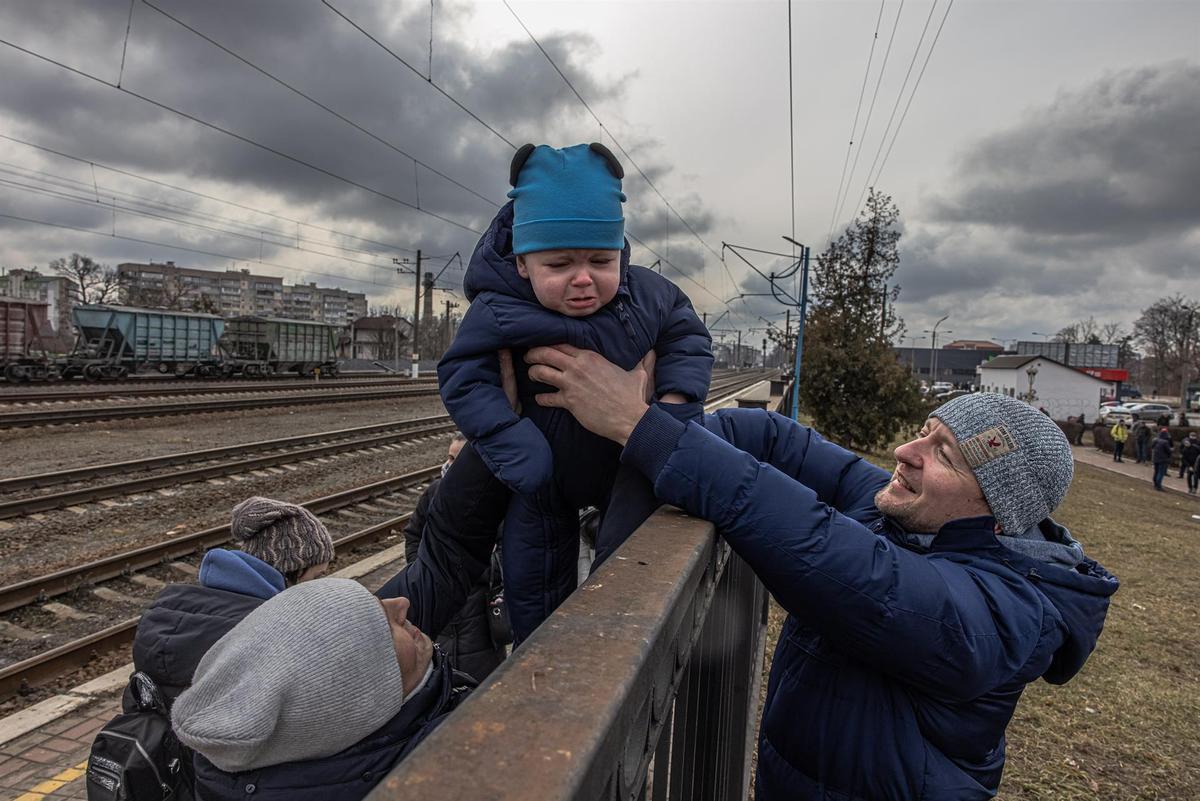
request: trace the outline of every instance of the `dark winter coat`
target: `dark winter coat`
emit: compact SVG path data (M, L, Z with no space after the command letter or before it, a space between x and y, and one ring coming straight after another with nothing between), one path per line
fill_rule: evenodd
M1174 449L1174 445L1168 432L1160 432L1157 439L1154 442L1152 452L1152 463L1156 465L1161 464L1169 464Z
M1005 730L1025 685L1041 677L1052 683L1065 683L1079 670L1096 644L1117 580L1096 562L1082 557L1073 570L1040 561L1001 544L990 516L950 521L924 549L874 506L874 495L889 482L889 474L786 418L760 411L732 410L685 425L652 408L631 436L622 457L653 479L660 499L711 521L788 613L774 657L760 731L756 797L764 801L800 799L850 801L972 801L996 794L1005 760ZM1067 545L1066 531L1047 520L1040 527L1047 540Z
M427 684L402 706L396 716L366 738L336 754L321 759L280 764L238 773L224 773L198 753L195 759L197 797L199 801L356 801L364 797L385 774L427 735L463 700L476 683L464 674L453 672L447 659L435 649L434 670ZM407 597L411 603L407 618L428 635L435 638L463 605L473 586L488 568L496 532L508 504L509 494L468 444L460 454L443 480L443 491L431 498L426 529L415 559L376 593L380 598Z
M1187 468L1195 468L1198 459L1200 459L1200 440L1196 440L1189 437L1183 439L1180 445L1181 449L1181 457L1183 465Z
M656 352L656 394L677 392L696 405L706 396L712 370L711 337L683 292L670 281L645 268L629 264L629 245L622 250L619 288L614 299L592 315L576 319L545 308L536 299L530 282L518 274L512 247L513 204L508 203L499 212L475 248L463 282L470 305L454 340L439 364L438 375L444 407L496 475L517 492L532 493L549 483L557 458L559 469L574 471L581 486L611 486L619 453L609 442L585 431L566 410L538 406L532 396L554 388L530 382L522 354L531 347L564 343L598 352L628 371L652 349ZM524 416L513 412L502 390L497 351L511 348Z
M244 552L214 549L205 554L199 574L199 584L170 584L162 590L142 615L137 628L132 649L135 669L147 674L158 686L169 704L190 685L196 668L204 654L222 637L253 610L284 588L284 577L268 564ZM134 711L137 707L127 692L123 702L125 711Z
M488 603L490 596L499 591L498 571L494 563L475 584L463 607L437 639L437 643L453 668L468 675L480 682L505 659L504 646L497 647L492 640ZM442 479L435 479L424 490L418 500L416 507L404 529L406 558L409 563L417 560L430 501L438 489Z

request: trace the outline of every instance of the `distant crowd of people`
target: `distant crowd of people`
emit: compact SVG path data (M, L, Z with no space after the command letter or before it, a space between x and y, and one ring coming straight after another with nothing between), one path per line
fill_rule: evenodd
M1113 461L1122 462L1127 441L1133 440L1137 464L1150 464L1153 468L1153 485L1156 490L1164 492L1163 481L1169 472L1176 445L1170 433L1169 418L1164 415L1156 421L1139 420L1132 423L1122 420L1115 422L1108 431L1113 443ZM1200 436L1193 430L1178 443L1179 459L1178 478L1186 478L1188 492L1195 495L1200 484ZM1079 435L1083 435L1081 425Z

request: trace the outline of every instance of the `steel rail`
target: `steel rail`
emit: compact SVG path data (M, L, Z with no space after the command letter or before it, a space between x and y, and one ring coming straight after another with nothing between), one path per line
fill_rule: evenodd
M125 574L224 543L230 538L229 526L218 526L155 545L145 547L43 577L0 588L0 611L7 611L38 599L64 593L88 584ZM9 666L0 670L0 698L10 697L24 687L45 683L70 669L87 663L95 654L128 644L134 636L138 620L131 619ZM303 503L314 514L332 511L429 480L439 474L440 464L397 477ZM403 527L412 513L405 513L335 540L335 549L364 544L388 535ZM721 394L706 401L706 410L764 379L760 376L728 382L717 390Z
M7 519L164 487L192 483L207 479L352 451L365 449L453 431L456 427L446 416L441 422L409 429L262 456L254 457L107 484L0 502L0 519Z
M226 524L179 536L166 541L145 546L42 576L0 587L0 612L8 611L89 585L168 562L228 542L231 536L230 527ZM420 484L438 476L441 464L433 466L301 503L314 514L327 513Z
M298 382L254 384L250 382L238 384L185 387L123 387L93 391L0 392L0 404L67 402L76 403L119 398L164 397L290 392L332 391L349 389L391 386L415 387L434 384L426 379L414 381L408 377L376 380L326 380L299 385Z
M345 391L276 397L215 400L185 403L148 404L133 406L44 410L0 413L0 429L56 425L148 417L154 417L289 406L417 397L436 395L438 391L436 387L424 388L403 388L392 390Z
M262 451L278 450L316 443L386 432L405 426L431 424L448 420L448 415L429 416L327 431L184 452L44 473L0 479L0 493L39 488L120 474L206 461Z

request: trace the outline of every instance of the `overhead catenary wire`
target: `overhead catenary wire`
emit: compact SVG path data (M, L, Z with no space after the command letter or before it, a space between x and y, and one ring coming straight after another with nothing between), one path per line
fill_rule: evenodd
M512 149L516 150L517 146L496 129L435 83L430 76L424 75L414 66L382 42L327 0L322 0L323 4L381 49L422 79L452 103L465 113L469 115Z
M850 189L854 181L854 174L858 169L858 158L863 154L863 143L866 139L866 134L871 126L871 119L875 114L875 104L880 96L880 89L883 84L883 73L887 72L888 60L892 54L892 47L896 39L896 29L900 29L900 17L904 10L904 0L900 0L900 7L896 9L896 16L892 23L892 35L888 36L888 46L883 51L883 60L880 65L880 71L875 78L875 90L871 92L871 101L866 110L866 118L863 122L863 131L858 134L858 147L854 151L854 160L850 166L850 173L846 177L846 193L842 196L840 201L835 201L834 206L833 219L841 216L842 207L846 206L846 200L850 199ZM833 239L833 223L830 223L829 234L829 239ZM878 37L878 23L876 21L875 36ZM883 5L881 1L880 8L881 17L883 12Z
M879 27L882 17L885 0L881 0L870 48L857 103L855 114L843 164L841 175L836 193L832 211L828 239L832 237L832 233L836 220L840 201L852 150L854 144L863 101L873 59L873 53L878 40Z
M600 127L602 131L606 133L628 162L639 174L646 183L697 240L719 260L721 255L705 241L695 229L675 208L628 152L615 137L610 129L606 126L535 36L525 24L507 0L501 0L510 13L544 57Z
M195 115L113 83L103 78L70 66L62 62L4 39L0 38L0 44L127 95L205 127L290 161L379 197L474 234L482 234L482 231L459 221L417 206L396 196L341 175L328 169L216 124Z
M321 256L325 258L335 259L365 266L385 268L383 265L328 253L322 251L291 244L283 238L266 240L263 236L268 232L260 231L256 233L242 232L196 222L182 220L161 214L117 204L115 197L110 205L101 204L108 208L128 214L236 237ZM38 187L13 181L9 179L0 178L0 184L24 191L88 206L95 207L98 203L89 197L82 197L63 191ZM273 238L279 234L272 232Z
M452 95L422 74L417 68L385 44L328 0L321 0L323 4L370 41L413 73L426 79L435 90L506 144L515 150L516 146L511 140ZM719 255L703 240L690 224L671 205L602 122L553 61L530 31L524 25L510 6L510 11L529 37L600 125L602 134L607 134L609 138L670 210L704 246L720 259ZM629 237L685 279L691 282L719 302L725 302L712 293L702 284L696 282L686 273L627 230ZM721 261L727 273L729 268ZM729 279L734 280L731 273Z
M867 177L859 196L858 201L852 211L855 215L861 209L863 201L871 184L871 178L879 159L888 136L891 131L891 127L920 52L939 0L935 0L932 4L903 80L898 92L874 158L870 167L867 172Z
M209 221L213 221L244 229L256 237L261 233L268 233L283 240L309 243L346 252L384 258L388 253L344 246L322 240L313 239L299 234L216 214L202 211L161 200L153 200L107 186L101 187L93 178L92 189L95 199L88 202L99 203L101 190L111 198L118 199L156 210ZM89 186L86 182L6 162L0 160L0 172L30 180L39 180L48 185L72 191L78 191ZM350 259L356 263L370 264L356 259ZM322 254L337 258L335 254Z
M116 239L168 249L210 256L232 262L243 261L251 261L279 269L300 273L307 276L319 276L357 283L362 285L385 286L396 290L393 284L382 284L377 281L307 269L263 260L253 259L187 246L102 231L61 223L0 212L0 218L88 234L109 239Z
M414 165L418 165L488 204L500 205L496 200L489 198L427 163L417 158L389 140L382 137L296 87L218 41L157 6L149 0L142 0L143 4L267 78L393 151L413 161ZM418 195L417 207L420 208Z
M954 1L950 0L931 45L913 88L884 157L875 176L873 183L877 183L882 175L883 171L906 117L929 62Z
M411 253L416 253L414 249L404 247L391 243L374 240L344 231L325 227L228 199L140 174L136 172L95 161L0 132L0 138L62 158L88 165L93 168L98 167L104 170L165 188L180 192L294 224L378 246L385 249Z

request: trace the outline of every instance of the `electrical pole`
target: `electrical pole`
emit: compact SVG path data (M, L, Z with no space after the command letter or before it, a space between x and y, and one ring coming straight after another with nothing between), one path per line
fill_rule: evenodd
M931 346L930 367L930 386L936 383L937 351L936 345L937 341L937 330L941 323L945 321L950 315L945 315L936 322L932 330L924 330L923 333L928 333L932 335ZM945 333L952 333L952 331L942 332Z
M412 322L413 337L412 346L411 377L415 379L419 378L419 362L420 358L419 339L419 321L421 280L422 276L421 269L422 254L419 248L416 255L416 263L414 273L414 310Z
M742 332L739 328L737 332L738 338L735 353L735 368L740 369L742 364L741 353L741 348Z
M707 312L703 312L702 315L702 321L705 327L707 328Z

